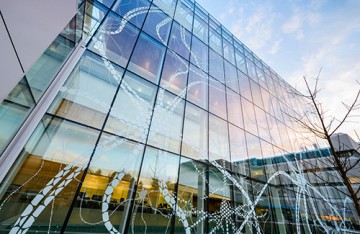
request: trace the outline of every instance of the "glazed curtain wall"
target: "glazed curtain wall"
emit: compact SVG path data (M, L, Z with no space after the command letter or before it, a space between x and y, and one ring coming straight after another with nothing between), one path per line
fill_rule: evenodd
M9 233L211 233L323 233L351 231L358 227L358 222L337 175L322 159L330 155L322 151L314 151L313 156L304 160L304 153L293 153L314 145L315 140L299 133L296 126L284 113L297 114L303 107L303 102L292 94L293 89L255 55L197 4L189 0L132 0L117 1L85 2L84 29L87 48L30 138L0 188L0 232ZM321 172L313 174L314 168ZM323 183L325 177L330 183Z

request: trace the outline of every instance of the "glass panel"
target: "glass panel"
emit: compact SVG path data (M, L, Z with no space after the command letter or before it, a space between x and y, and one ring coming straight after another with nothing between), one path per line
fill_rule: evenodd
M282 148L282 144L280 134L277 125L277 120L273 117L269 115L267 115L268 124L270 133L271 135L270 134L271 139L271 143L272 143L278 147Z
M109 14L95 36L93 37L89 47L93 51L98 53L104 57L109 59L114 62L124 67L127 65L128 61L136 40L138 36L139 31L135 27L130 24L126 24L123 28L118 28L121 22L121 18L117 16L113 13L109 13Z
M186 2L187 1L179 0L178 3L174 19L178 22L184 27L188 30L190 31L192 30L193 12L193 7L188 5Z
M248 59L246 60L247 66L247 70L250 78L254 80L254 81L258 81L256 71L255 64L249 60Z
M85 15L84 20L80 22L82 23L83 22L84 39L85 39L87 43L93 35L100 24L106 13L108 9L107 9L99 3L95 2L86 1L85 6ZM104 0L102 1L110 2L110 0Z
M182 126L184 110L184 101L180 98L161 89L159 91L153 116L149 135L148 144L167 150L177 153L181 152L180 151L180 145Z
M180 214L184 214L189 225L191 233L205 233L206 217L206 199L207 201L205 190L206 192L207 181L205 173L206 173L206 166L189 159L183 158L182 157L180 165L180 170L178 186L177 213ZM184 233L184 225L178 217L183 215L177 215L176 219L175 228L175 233Z
M74 42L67 39L60 35L52 43L36 62L26 74L27 79L32 92L36 101L38 101L42 95L46 90L55 77L72 50L75 46Z
M210 50L209 65L209 74L216 79L225 84L224 75L223 58L212 50Z
M233 163L238 164L242 161L244 161L248 159L247 154L246 144L245 137L245 131L231 124L229 124L230 145L231 155L231 159Z
M149 1L145 0L120 0L115 3L115 4L113 8L113 11L117 13L121 16L125 18L130 18L129 22L133 23L135 25L140 28L142 25L144 20L150 4Z
M259 133L259 137L260 137L265 140L269 142L271 142L271 138L268 125L267 122L266 116L264 111L256 106L254 106L254 108L256 116L257 124Z
M183 134L182 155L184 155L196 159L203 159L203 160L207 159L207 155L208 155L207 151L208 133L208 113L205 111L195 106L190 103L186 103L186 108Z
M81 123L87 125L95 127L100 129L110 108L117 86L121 79L124 70L114 65L105 66L100 57L90 52L86 52L78 63L54 100L48 111L49 113Z
M108 233L114 228L122 232L123 234L129 215L131 201L133 201L133 194L139 171L144 145L137 143L133 143L124 139L105 134L101 138L94 155L76 201L74 209L73 209L65 232L87 233L95 230L99 233Z
M11 92L3 101L0 106L0 155L7 145L8 143L13 137L21 126L29 112L35 104L29 88L24 77L20 81Z
M45 230L51 233L58 233L60 230L73 199L83 172L87 165L94 147L96 140L98 136L98 132L66 121L44 117L42 121L32 135L13 167L7 175L6 182L2 184L1 190L8 190L0 201L2 208L0 212L0 222L1 230L6 230L6 233L14 233L18 230L23 230L35 233Z
M257 105L258 106L263 109L264 107L264 106L260 89L260 86L252 80L250 79L249 78L251 89L253 99L253 103Z
M227 233L235 233L235 227L228 224L233 222L231 214L231 188L232 184L230 180L226 177L224 173L213 167L210 167L209 172L209 196L208 213L209 213L218 218L209 219L209 233L221 233L220 230L224 230L228 229ZM221 165L221 168L224 168L224 165Z
M196 15L195 15L194 19L194 23L193 34L195 35L206 44L208 44L208 26L206 22Z
M116 135L122 136L139 141L145 142L149 128L156 92L156 87L149 82L127 71L124 78L108 119L104 130L117 134Z
M229 150L228 133L227 123L223 120L215 116L210 114L209 117L209 160L214 161L221 159L222 159L229 162L230 160Z
M225 81L227 86L233 90L238 93L240 93L239 86L239 85L236 68L228 62L226 61L224 61L225 75Z
M157 13L149 13L146 19L145 23L143 27L143 31L144 31L163 44L166 45L168 40L170 29L171 24L172 20L166 14L159 12ZM156 10L158 8L152 7Z
M225 86L219 82L213 79L209 79L209 111L223 118L223 119L227 119L226 105L226 101Z
M165 51L165 47L160 44L151 38L145 35L146 34L141 34L139 39L137 43L131 58L128 68L136 73L141 76L157 84L160 73L161 67L163 62Z
M115 0L96 0L101 3L107 7L110 8L114 1Z
M241 107L240 98L240 97L238 94L227 88L227 102L228 118L229 122L230 122L238 126L243 128L243 115Z
M255 158L256 159L262 159L262 155L260 142L259 138L249 133L245 133L246 135L247 148L248 152L248 156L250 160Z
M254 105L245 99L243 98L241 98L242 110L243 114L244 124L245 130L246 130L256 135L258 135L257 124L254 111Z
M191 38L191 34L183 27L178 24L179 23L174 22L171 33L169 44L169 48L170 48L178 54L182 56L184 58L188 60L189 58L190 42Z
M223 50L224 58L228 60L230 63L235 64L234 52L234 48L231 42L227 41L228 40L223 40Z
M235 50L236 64L238 69L240 69L243 73L247 74L247 70L246 65L245 58L243 53L237 50Z
M240 94L247 99L247 100L252 101L251 91L249 81L249 79L245 74L238 70L238 75L240 91Z
M217 53L222 54L222 39L220 34L216 32L213 28L210 28L209 31L209 44L211 48L217 52Z
M177 182L179 163L179 157L173 154L147 147L145 153L136 195L133 213L132 221L129 228L132 233L144 233L144 230L150 229L155 233L165 233L171 226L171 218L176 205L175 185Z
M162 73L160 85L164 88L178 95L180 95L185 96L186 90L185 89L187 81L188 67L188 62L182 58L172 51L168 50L166 55L164 67Z
M207 72L208 70L208 47L198 39L197 38L193 36L192 39L191 59L191 62L195 65L202 69L203 71Z
M187 100L207 110L208 108L208 77L206 73L192 65L190 65L190 69L189 76L188 85Z
M175 8L176 4L176 0L153 0L153 4L154 4L170 16L174 16L173 15Z

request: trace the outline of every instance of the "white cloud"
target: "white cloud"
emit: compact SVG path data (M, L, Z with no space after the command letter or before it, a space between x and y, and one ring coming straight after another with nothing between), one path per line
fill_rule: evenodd
M273 55L277 53L279 49L280 45L280 44L282 41L282 39L280 39L276 41L271 48L270 47L269 53Z
M295 14L282 26L282 31L287 34L293 33L294 32L298 30L302 27L303 21L302 23L302 19L299 15Z

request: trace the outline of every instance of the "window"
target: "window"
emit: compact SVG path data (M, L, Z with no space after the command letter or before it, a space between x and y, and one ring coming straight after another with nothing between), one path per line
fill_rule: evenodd
M196 67L192 65L190 65L188 84L187 100L207 110L208 108L208 75L201 70Z
M213 79L210 79L209 84L209 111L223 118L223 119L227 119L226 106L226 99L225 86L219 82Z
M128 18L131 18L129 22L133 23L135 25L139 28L141 27L144 21L147 12L148 12L147 8L149 8L150 2L146 0L121 0L116 2L113 8L113 11L117 13L124 18L125 14Z
M186 103L186 108L184 124L183 140L182 149L182 154L191 158L203 160L207 159L207 149L208 135L207 137L208 131L208 113L201 109L190 103Z
M143 77L152 82L157 84L159 78L161 67L163 61L165 50L164 46L163 46L156 41L145 34L141 34L139 39L137 43L131 58L128 69Z
M82 58L72 72L72 73L63 86L47 112L49 113L87 125L101 129L106 116L109 111L116 89L118 86L122 77L123 69L113 64L106 67L100 57L88 51Z
M176 153L180 152L181 135L183 119L184 107L184 101L178 97L165 91L161 88L159 91L153 116L149 135L148 144Z
M114 134L143 142L145 142L149 128L156 92L156 87L151 83L129 72L127 72L122 83L111 111L105 127L105 130Z
M170 91L178 95L179 95L181 92L184 98L185 94L186 86L187 81L188 67L188 62L172 51L168 50L166 55L164 67L162 72L161 81L160 85L165 89Z
M108 17L106 19L101 27L102 30L99 30L93 38L89 47L93 51L114 62L124 67L127 65L130 55L132 51L139 32L135 27L130 24L126 24L124 28L120 32L113 34L107 33L108 31L115 32L119 27L121 19L113 13L109 13Z

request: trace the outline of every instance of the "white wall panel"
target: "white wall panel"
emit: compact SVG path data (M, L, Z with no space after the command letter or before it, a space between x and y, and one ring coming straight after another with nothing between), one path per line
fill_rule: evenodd
M16 57L15 51L14 51L2 20L0 20L0 102L5 98L22 77L23 73L17 58Z
M28 1L14 0L8 1L0 0L0 9L14 45L19 57L22 67L26 73L36 61L56 37L76 13L77 6L76 0L26 0ZM8 73L6 79L9 79L19 81L23 75ZM0 53L1 60L5 60L6 54ZM10 66L8 70L16 65L10 65L11 61L7 62ZM7 34L1 34L1 39L6 40L2 37ZM2 77L1 82L4 82L4 78Z

